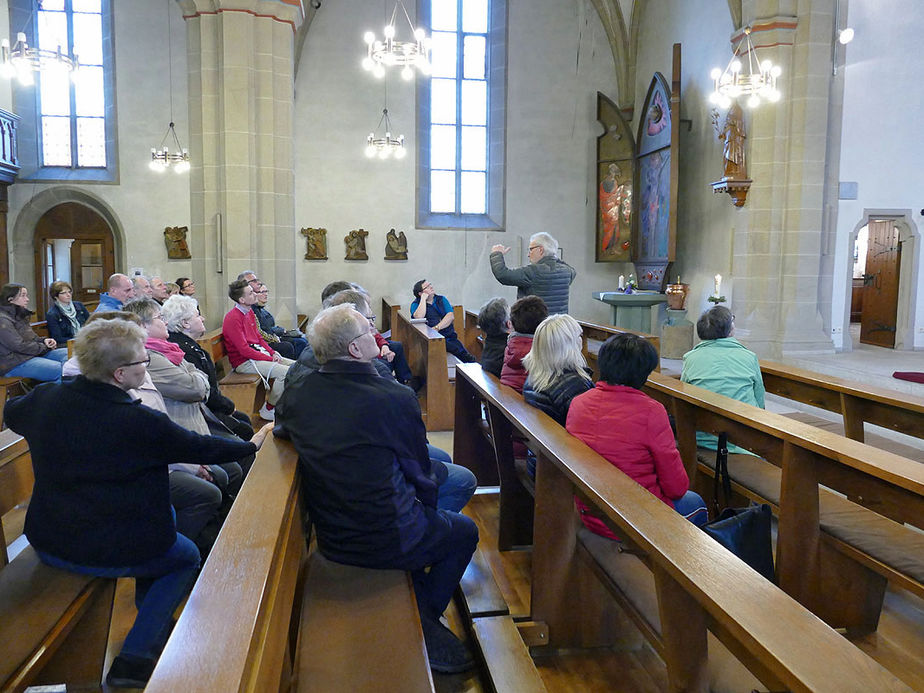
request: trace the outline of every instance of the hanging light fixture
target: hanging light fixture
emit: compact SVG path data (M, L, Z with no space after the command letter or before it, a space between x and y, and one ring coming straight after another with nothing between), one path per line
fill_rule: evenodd
M166 0L167 11L169 92L170 110L170 121L159 148L151 148L151 159L149 166L152 171L163 172L172 166L175 172L181 174L190 171L190 157L187 149L182 147L175 129L173 99L172 60L172 35L170 21L170 0ZM170 150L168 140L171 136L175 151Z
M0 74L7 78L17 77L22 86L31 86L34 82L34 73L46 71L60 71L70 73L73 79L77 76L79 64L76 55L72 56L64 52L61 45L57 44L55 50L28 45L24 30L17 33L16 41L11 48L9 39L0 40ZM42 0L37 1L36 27L38 34L37 40L39 44L43 43L42 30L38 25L38 19L42 14ZM31 13L26 23L32 20L33 16ZM49 36L54 33L48 28Z
M377 157L381 159L387 159L393 156L396 159L403 159L406 155L404 143L404 135L392 136L390 118L389 118L387 107L382 110L382 116L376 129L367 136L367 145L365 149L365 155L370 158ZM384 123L384 136L379 137L375 134L382 128Z
M724 108L728 108L732 101L740 97L747 97L745 102L751 109L759 106L763 98L771 102L779 101L781 95L776 86L777 79L782 72L780 66L774 66L768 58L760 62L750 38L752 30L748 25L744 30L744 38L736 46L733 56L724 71L714 67L710 75L714 82L714 89L709 98L710 102ZM747 56L746 72L741 58L742 47Z
M411 67L416 67L422 74L427 75L431 72L429 59L431 39L427 38L423 29L414 27L402 0L397 0L392 13L390 21L384 28L384 40L377 40L373 31L367 31L364 36L364 40L367 45L367 55L362 62L363 68L380 78L384 76L386 68L392 66L402 66L401 75L406 80L410 80L414 73ZM399 5L414 36L414 41L400 41L395 39L396 33L395 23Z

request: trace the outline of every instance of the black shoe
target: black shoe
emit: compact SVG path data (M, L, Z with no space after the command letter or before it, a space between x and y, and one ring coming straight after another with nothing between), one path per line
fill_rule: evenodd
M412 376L405 384L413 389L415 393L420 391L424 387L425 383L424 377Z
M433 671L451 674L463 672L474 668L475 664L474 660L466 645L455 636L448 628L438 621L432 620L422 616L421 621L430 667Z
M155 660L137 657L119 655L114 659L106 678L107 685L118 688L144 688L152 675L155 664Z

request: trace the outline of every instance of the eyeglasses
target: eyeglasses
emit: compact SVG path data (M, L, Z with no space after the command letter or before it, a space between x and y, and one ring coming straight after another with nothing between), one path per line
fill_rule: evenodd
M123 364L118 368L124 368L137 365L141 365L143 364L146 368L150 363L151 359L149 355L145 360L142 360Z
M149 319L152 321L156 319L157 320L165 321L164 317L161 312L154 315Z
M253 292L256 294L268 294L268 290L264 290L260 291L258 290Z
M540 246L530 246L528 250L530 252L531 252L536 249L542 247Z
M367 315L365 316L369 323L374 325L374 323L377 317L375 314L371 314L373 315Z

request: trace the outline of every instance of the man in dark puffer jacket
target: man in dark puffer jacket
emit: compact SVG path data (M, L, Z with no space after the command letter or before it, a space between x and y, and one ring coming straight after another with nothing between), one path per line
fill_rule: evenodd
M530 237L528 256L530 264L523 267L512 269L506 266L504 255L511 249L502 245L493 245L490 257L492 271L495 277L501 284L518 287L517 299L530 295L536 295L543 299L548 307L550 314L567 313L569 306L569 289L576 275L576 270L557 257L559 246L557 241L547 233L541 232Z

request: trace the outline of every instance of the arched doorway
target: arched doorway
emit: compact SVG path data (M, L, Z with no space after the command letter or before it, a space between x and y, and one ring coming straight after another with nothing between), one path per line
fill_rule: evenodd
M64 202L53 207L43 214L36 224L34 233L36 308L38 316L43 316L50 304L49 287L55 281L60 280L69 282L74 290L74 299L86 303L96 303L103 291L106 280L115 270L113 231L107 221L95 211L77 202Z

